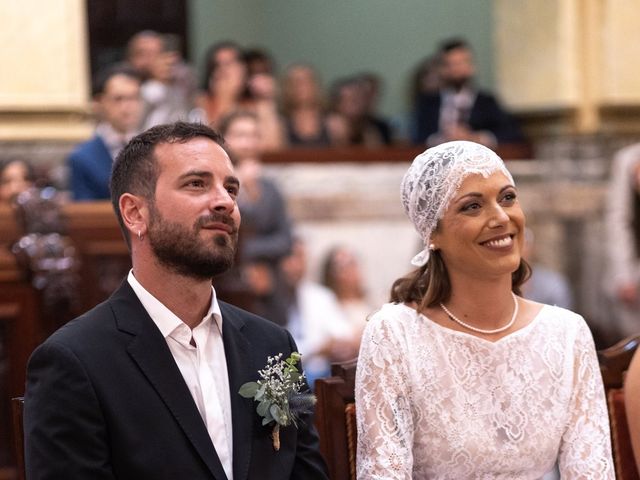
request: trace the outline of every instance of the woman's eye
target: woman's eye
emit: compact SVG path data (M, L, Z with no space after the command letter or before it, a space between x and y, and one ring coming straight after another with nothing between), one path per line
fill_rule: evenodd
M502 201L506 203L512 203L516 201L517 196L515 192L510 192L508 193L507 193L503 196Z
M476 210L480 208L482 206L477 202L472 202L467 204L466 204L462 207L461 211L466 212Z

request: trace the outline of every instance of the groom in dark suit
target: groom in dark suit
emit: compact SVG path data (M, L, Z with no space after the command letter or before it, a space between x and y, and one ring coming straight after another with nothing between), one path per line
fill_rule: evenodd
M303 416L297 425L280 428L280 450L274 449L271 426L263 426L254 401L237 394L243 383L258 380L258 372L267 362L267 357L282 353L285 359L296 347L289 333L276 325L216 299L210 279L229 268L235 253L240 215L235 201L240 187L219 134L200 124L180 123L155 127L134 138L117 157L111 181L112 202L131 252L133 269L119 289L105 302L57 331L36 350L29 361L24 416L27 479L134 479L138 480L255 479L327 479L311 417Z

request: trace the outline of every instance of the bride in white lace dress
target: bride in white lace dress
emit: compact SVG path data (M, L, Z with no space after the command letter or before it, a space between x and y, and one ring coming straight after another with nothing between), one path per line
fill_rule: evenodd
M540 479L553 472L557 463L562 479L613 479L609 427L603 388L592 336L582 317L565 309L527 301L518 295L530 272L521 256L525 222L514 183L502 160L490 150L475 143L458 141L435 146L416 158L402 182L402 198L405 209L427 245L412 261L419 269L393 284L391 303L383 306L368 322L361 345L356 382L358 434L357 471L360 479Z

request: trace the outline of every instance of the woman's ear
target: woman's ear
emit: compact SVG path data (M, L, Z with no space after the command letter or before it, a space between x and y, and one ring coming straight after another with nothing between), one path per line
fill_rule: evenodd
M147 202L143 197L134 195L129 193L125 193L120 196L119 203L119 208L124 224L129 231L129 237L131 238L144 236L147 231L149 216L149 211Z

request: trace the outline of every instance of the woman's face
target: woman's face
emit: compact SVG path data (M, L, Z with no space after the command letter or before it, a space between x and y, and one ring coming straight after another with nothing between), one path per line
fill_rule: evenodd
M16 161L7 165L0 176L0 202L8 202L16 195L26 190L32 186L32 182L28 178L28 169L22 162Z
M260 134L257 121L251 117L238 117L228 127L224 137L227 146L238 162L259 157L260 153Z
M509 275L517 269L520 263L524 240L525 217L518 200L516 188L502 172L496 172L486 178L478 174L466 176L431 238L433 244L440 252L452 281L456 275L480 279L494 278Z
M291 68L287 75L286 81L289 93L295 104L312 104L317 103L319 94L318 93L319 87L314 72L309 68L301 66Z

